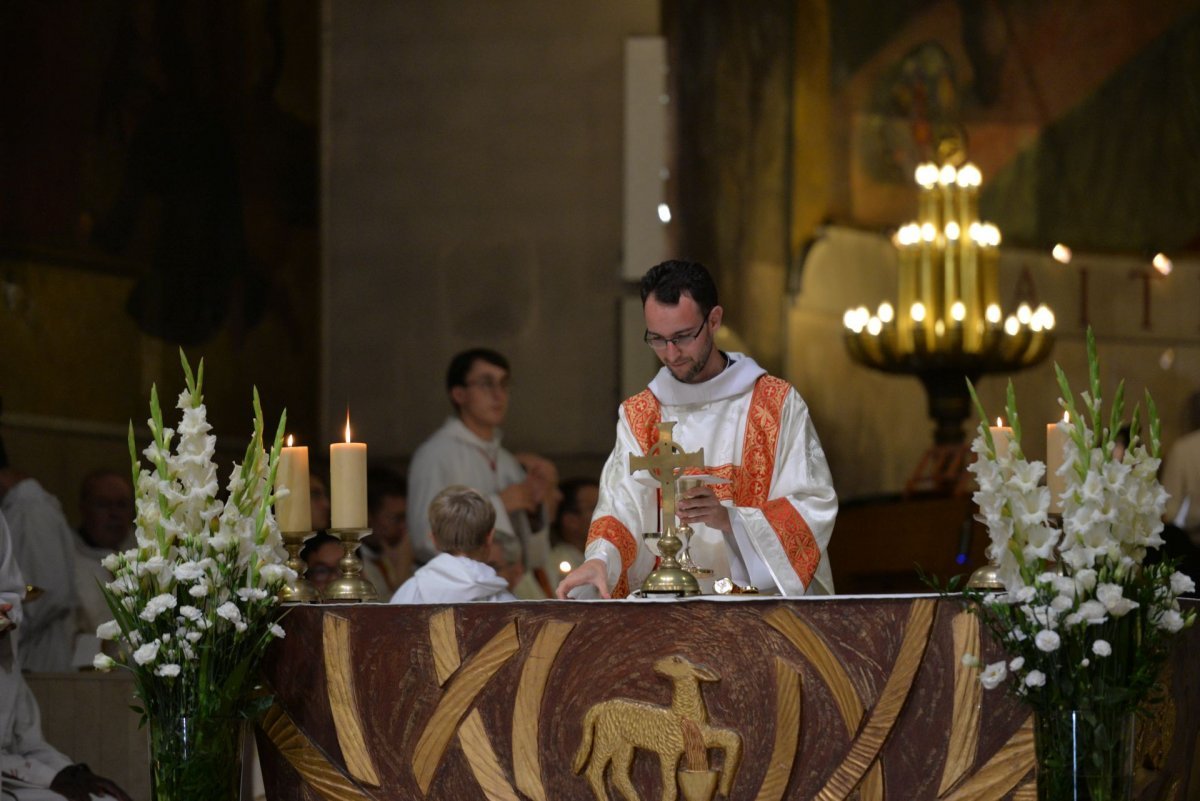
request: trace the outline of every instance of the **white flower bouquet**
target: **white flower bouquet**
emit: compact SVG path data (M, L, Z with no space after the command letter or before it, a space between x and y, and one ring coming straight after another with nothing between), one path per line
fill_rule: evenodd
M1064 372L1056 365L1068 436L1060 473L1065 480L1060 522L1050 515L1050 491L1042 482L1046 464L1026 459L1020 446L1021 432L1012 383L1008 388L1007 412L1013 438L1007 454L997 448L987 424L982 422L972 448L978 458L970 467L980 486L974 497L991 540L987 552L1005 588L1001 593L967 592L973 607L1010 656L982 667L981 682L989 689L1005 684L1031 705L1038 717L1039 786L1054 783L1056 770L1062 769L1051 742L1067 736L1050 724L1058 713L1077 715L1087 730L1080 735L1089 747L1088 765L1096 774L1092 798L1122 797L1118 785L1128 781L1117 761L1124 722L1155 689L1172 634L1194 623L1195 613L1181 614L1178 596L1195 588L1192 579L1176 571L1172 560L1145 561L1161 545L1162 513L1168 496L1156 477L1160 461L1160 428L1154 403L1148 392L1149 442L1139 438L1140 404L1133 409L1130 444L1121 459L1113 453L1124 412L1124 381L1118 386L1107 421L1102 413L1099 370L1094 333L1088 329L1089 388L1077 406ZM971 387L982 421L989 419Z
M264 701L257 697L258 665L269 643L284 634L277 622L277 591L295 575L284 563L286 557L272 512L274 478L287 414L282 416L269 453L263 446L263 414L254 390L254 430L241 465L234 465L224 500L218 497L217 467L213 460L217 438L211 434L202 397L203 360L196 376L180 352L187 385L176 404L183 414L177 431L165 427L155 387L150 394L152 442L142 451L150 468L140 466L131 423L129 444L135 484L137 548L109 556L104 563L116 578L103 588L114 619L98 627L98 637L122 644L116 661L101 653L94 658L97 669L125 668L133 672L143 720L151 723L156 799L198 799L227 796L228 765L219 766L240 756L225 745L241 727L237 720L253 717Z

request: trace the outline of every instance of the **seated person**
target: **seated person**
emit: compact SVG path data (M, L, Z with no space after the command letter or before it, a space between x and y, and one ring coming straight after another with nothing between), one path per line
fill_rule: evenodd
M305 577L319 593L323 593L330 582L341 576L341 569L339 563L344 554L344 547L339 539L323 531L320 531L306 541L300 555L307 566Z
M488 560L488 564L493 567L497 574L507 582L509 590L516 594L518 586L522 584L527 575L523 562L523 556L519 541L514 534L499 529L494 529L491 548Z
M392 604L426 604L516 600L506 583L487 562L492 549L496 513L491 503L477 491L460 485L453 485L439 492L428 508L433 542L438 553L398 589L391 599Z
M116 656L117 648L115 641L102 642L94 635L98 626L113 618L101 590L102 585L113 580L113 576L101 563L109 554L135 546L133 527L135 513L133 488L128 474L108 469L99 469L87 474L81 485L79 509L82 522L75 534L75 586L78 602L76 613L76 630L72 665L76 667L91 668L93 658L103 645L108 656Z
M561 497L557 515L551 530L551 542L550 561L548 566L553 582L557 583L567 574L582 564L592 517L598 500L599 486L596 480L584 478L577 478L562 482L559 486Z
M382 466L371 466L367 472L368 526L373 532L362 539L359 553L363 564L362 576L372 583L382 599L388 597L413 573L413 558L407 525L407 488L405 479L393 470Z

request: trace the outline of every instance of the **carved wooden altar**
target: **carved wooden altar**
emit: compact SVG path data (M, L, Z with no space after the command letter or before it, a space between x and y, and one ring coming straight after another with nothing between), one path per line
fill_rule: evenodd
M943 800L1036 799L1030 714L1004 692L981 690L976 671L962 666L963 653L981 653L985 662L1000 658L998 650L957 602L929 597L812 599L696 600L681 602L553 602L396 607L379 605L292 607L283 622L288 636L273 647L266 671L277 701L261 722L258 739L264 778L270 799L402 799L580 801L629 798L770 801L781 799ZM1200 799L1196 719L1200 719L1200 631L1183 632L1166 677L1172 693L1139 732L1138 799Z

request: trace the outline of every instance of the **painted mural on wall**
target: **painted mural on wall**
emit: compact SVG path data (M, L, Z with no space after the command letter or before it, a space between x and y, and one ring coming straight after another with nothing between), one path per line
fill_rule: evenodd
M1042 248L1063 240L1086 250L1131 253L1192 249L1200 245L1200 160L1193 144L1200 140L1200 6L1194 0L1144 4L1105 0L1085 5L1021 3L1004 0L953 0L889 4L885 10L865 0L830 4L836 143L843 143L834 216L860 224L892 226L905 219L909 194L903 191L917 163L936 157L938 144L947 136L964 136L972 159L989 178L981 200L982 213L1001 227L1007 243Z

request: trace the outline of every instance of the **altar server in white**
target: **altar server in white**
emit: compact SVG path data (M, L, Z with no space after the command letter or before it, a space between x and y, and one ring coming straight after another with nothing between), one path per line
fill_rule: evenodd
M706 476L709 483L676 496L678 518L693 528L692 551L695 561L727 575L739 586L751 585L763 592L792 596L833 593L832 577L826 552L837 511L837 499L826 460L804 400L785 380L771 376L747 355L717 350L714 339L723 315L712 278L703 264L669 260L649 270L640 282L646 328L645 339L664 365L645 391L625 401L619 411L616 443L602 473L600 498L591 522L585 562L561 581L556 594L562 599L584 584L594 586L602 597L622 597L637 590L656 562L641 536L645 532L659 531L657 485L644 472L629 474L629 455L644 456L657 440L659 421L675 421L672 437L688 453L704 448L705 468L688 468L685 473Z
M433 540L438 550L437 555L400 586L391 599L392 604L439 604L477 602L513 601L518 599L509 591L508 583L487 561L491 555L496 516L493 505L476 490L463 486L450 486L439 493L428 508Z

